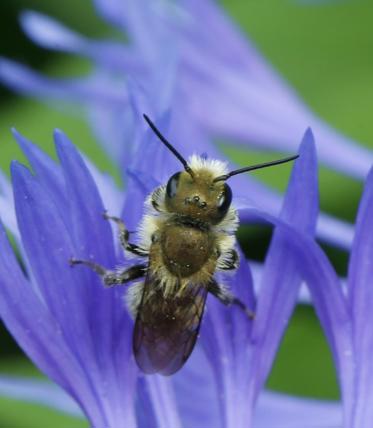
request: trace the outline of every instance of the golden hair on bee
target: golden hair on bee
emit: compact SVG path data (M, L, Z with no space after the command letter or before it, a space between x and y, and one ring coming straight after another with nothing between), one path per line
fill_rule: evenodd
M295 160L298 155L266 163L249 166L229 172L225 162L207 159L193 154L187 161L161 133L150 119L144 114L145 120L160 140L183 165L183 170L175 172L166 183L154 190L145 201L146 212L139 226L140 243L129 243L129 233L122 219L104 214L105 218L118 224L120 242L125 252L144 260L128 268L122 268L111 271L91 261L72 259L71 264L85 264L100 275L105 286L110 287L142 279L132 284L127 295L128 307L135 320L133 336L133 351L138 365L144 373L156 373L171 375L181 368L189 357L196 342L208 294L212 294L222 303L229 306L235 306L246 313L249 321L254 318L253 312L223 285L217 282L214 276L217 271L231 271L237 268L239 261L234 234L238 226L238 216L232 204L232 191L226 181L234 175Z

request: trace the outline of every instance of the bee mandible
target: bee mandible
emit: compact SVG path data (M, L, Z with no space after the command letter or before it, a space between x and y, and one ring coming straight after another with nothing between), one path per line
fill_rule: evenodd
M232 192L226 181L234 175L295 160L298 155L274 161L250 166L228 172L224 162L192 155L187 162L161 133L145 114L145 120L160 140L176 157L185 169L172 175L166 184L154 189L145 202L145 212L139 227L140 244L129 243L129 233L122 219L104 213L104 218L115 222L118 227L120 244L125 251L145 260L129 268L109 270L90 260L70 259L71 265L82 264L88 266L101 276L104 287L111 287L142 279L131 286L126 295L129 309L135 320L133 335L133 351L137 364L144 373L159 373L163 375L171 375L180 369L190 356L198 336L207 296L209 292L225 305L235 305L252 319L254 314L244 303L213 277L216 272L236 270L240 259L235 248L235 235L238 225L238 215L232 204Z

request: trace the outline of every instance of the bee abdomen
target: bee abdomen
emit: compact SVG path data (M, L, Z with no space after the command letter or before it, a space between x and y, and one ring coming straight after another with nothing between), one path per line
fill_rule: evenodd
M173 225L166 227L162 234L161 241L163 260L168 270L173 274L179 277L187 277L199 271L205 264L211 256L213 248L213 239L209 232L203 231L198 228L182 225Z

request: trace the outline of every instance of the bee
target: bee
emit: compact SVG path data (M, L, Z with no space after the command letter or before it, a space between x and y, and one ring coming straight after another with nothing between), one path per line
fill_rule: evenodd
M129 233L122 219L104 213L105 218L117 224L121 246L127 252L144 259L144 262L125 269L109 270L90 260L70 259L71 265L84 264L100 275L105 288L143 279L131 285L127 294L129 309L135 320L133 335L133 352L139 368L146 374L157 373L164 375L172 375L182 367L190 356L198 336L207 296L209 292L225 305L235 305L247 314L247 318L254 319L254 313L240 300L214 278L214 274L219 271L232 271L238 267L239 257L235 247L235 235L238 225L238 215L232 204L232 191L226 181L234 175L295 160L298 155L266 163L254 165L228 172L225 163L218 160L209 160L193 154L187 162L162 134L145 114L145 120L160 140L180 161L184 169L172 175L166 184L156 188L145 201L145 213L139 227L140 244L129 243Z

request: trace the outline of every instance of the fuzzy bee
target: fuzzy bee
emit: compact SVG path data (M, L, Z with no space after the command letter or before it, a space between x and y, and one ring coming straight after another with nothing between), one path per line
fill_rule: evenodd
M133 351L138 365L144 373L158 373L170 376L182 367L192 352L198 335L208 293L214 296L225 305L235 305L245 312L250 319L255 315L226 288L214 279L215 272L233 270L237 268L239 260L235 247L235 232L238 226L237 212L231 204L232 192L226 181L237 174L294 160L299 156L291 157L227 172L225 163L217 160L207 160L193 154L187 162L165 138L145 114L145 120L162 142L182 163L184 170L171 176L167 183L154 190L145 202L146 211L139 228L140 241L139 245L129 242L129 233L121 219L104 214L105 218L115 222L118 226L120 242L124 250L144 259L144 263L136 264L130 268L111 271L89 260L71 259L71 265L82 264L88 266L101 276L104 286L109 287L144 278L130 287L127 296L129 308L135 320L133 336Z

